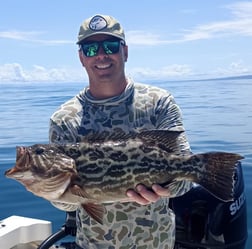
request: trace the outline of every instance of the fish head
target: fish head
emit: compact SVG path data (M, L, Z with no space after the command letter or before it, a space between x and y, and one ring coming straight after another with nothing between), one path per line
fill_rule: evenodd
M76 174L75 161L64 153L62 147L51 144L37 144L27 147L21 146L17 146L16 151L16 164L10 169L5 172L5 176L9 178L13 179L19 182L25 186L27 190L32 192L36 195L43 197L47 199L54 199L65 191L68 186L73 178Z
M10 178L14 178L18 179L29 173L37 176L44 177L48 177L53 176L59 172L57 171L63 171L67 168L73 168L73 160L66 155L63 150L61 150L59 146L48 144L37 144L27 147L17 146L16 151L16 163L14 167L6 171L5 175ZM70 167L68 166L70 162Z

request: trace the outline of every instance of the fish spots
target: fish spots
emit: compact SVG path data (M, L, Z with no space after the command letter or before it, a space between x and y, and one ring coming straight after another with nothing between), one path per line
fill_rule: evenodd
M102 148L104 153L107 154L108 154L114 151L113 148L114 147L108 146L103 146L103 148Z
M105 155L104 151L99 148L95 146L93 147L83 148L80 152L79 156L78 157L84 158L89 160L87 161L95 161L101 158L104 158L105 156Z
M135 167L132 171L133 175L138 176L144 174L149 173L148 170L149 167L143 164L142 163L141 167Z
M114 165L110 167L109 167L107 171L107 174L112 177L121 177L125 175L126 173L124 169L123 171L122 165Z
M140 158L140 154L138 153L133 153L132 155L131 153L130 159L133 160L138 160Z
M65 153L68 155L72 158L75 159L79 158L81 156L81 152L78 147L73 147L69 148L69 150Z
M118 162L123 162L128 160L128 156L122 151L114 151L114 152L110 154L110 159L113 160L117 161Z
M94 174L96 175L102 172L103 172L103 168L102 167L98 167L97 164L93 163L89 163L91 164L85 165L85 167L80 167L78 168L78 172L83 173L87 175L94 175Z

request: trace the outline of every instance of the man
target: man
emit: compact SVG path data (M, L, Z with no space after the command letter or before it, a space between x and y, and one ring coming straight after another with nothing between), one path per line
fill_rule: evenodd
M78 39L80 61L88 74L89 84L84 90L61 106L51 117L50 130L50 143L81 142L84 137L93 134L107 134L111 136L117 132L128 133L132 131L137 131L152 129L181 131L180 140L180 150L184 153L190 152L190 147L186 137L179 108L170 93L160 88L137 83L125 75L125 64L128 58L128 50L123 29L118 21L111 16L101 15L96 15L84 21L80 28ZM125 194L133 201L122 203L105 204L107 212L102 224L98 223L87 214L83 208L70 205L52 203L57 207L66 211L77 210L77 227L76 244L81 248L143 248L173 249L175 237L175 221L174 214L168 207L170 197L182 195L190 189L191 183L181 182L171 185L166 189L154 183L152 190L147 189L144 185L138 184L135 191L129 190Z

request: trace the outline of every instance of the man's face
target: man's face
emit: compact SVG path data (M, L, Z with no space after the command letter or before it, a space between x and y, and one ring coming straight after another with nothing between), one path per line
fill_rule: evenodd
M128 56L128 47L120 43L118 53L113 53L107 54L104 50L102 46L100 45L99 49L96 55L89 57L85 55L80 48L79 55L82 64L85 68L88 74L90 81L112 81L117 78L124 74L124 69ZM104 35L95 35L90 37L85 40L85 43L98 42L114 39L114 36Z

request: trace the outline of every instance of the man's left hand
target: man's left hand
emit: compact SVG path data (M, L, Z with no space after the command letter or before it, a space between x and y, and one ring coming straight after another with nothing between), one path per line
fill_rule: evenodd
M131 199L129 200L134 201L138 203L138 204L145 205L158 201L160 198L161 197L169 197L169 190L165 188L164 188L157 184L153 184L152 188L151 190L146 187L142 184L138 184L136 187L136 191L135 191L131 189L126 192L126 195Z

